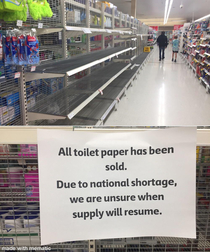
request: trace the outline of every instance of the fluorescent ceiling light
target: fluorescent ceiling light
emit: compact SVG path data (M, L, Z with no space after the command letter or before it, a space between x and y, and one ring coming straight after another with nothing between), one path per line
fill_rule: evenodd
M166 0L165 3L165 10L164 21L164 25L166 20L168 8L169 0Z
M167 23L170 13L172 7L173 1L174 0L171 0L170 3L170 4L167 16L166 23Z
M210 14L208 14L208 15L194 21L194 22L198 22L209 17L210 17Z
M167 12L167 14L164 21L164 24L166 24L168 22L168 18L169 18L170 12L171 11L172 5L173 4L173 0L170 0L170 4L169 4L169 7ZM166 2L166 4L168 5L168 3ZM166 8L167 6L165 6ZM166 0L167 1L167 0Z

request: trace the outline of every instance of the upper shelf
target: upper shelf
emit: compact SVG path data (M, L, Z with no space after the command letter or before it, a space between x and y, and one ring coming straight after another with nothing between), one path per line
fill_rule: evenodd
M120 34L131 35L132 33L131 29L127 28L108 29L96 28L92 28L71 26L66 26L65 28L67 32L75 33L76 35L87 34L92 34L93 36L97 34L109 34L107 35L116 34Z
M46 64L38 66L37 67L35 72L28 72L24 75L26 75L26 81L31 81L36 79L40 79L58 77L63 77L67 74L69 76L73 75L79 72L110 59L128 51L132 50L134 48L116 47L85 54L86 55L83 54L69 59L61 60Z

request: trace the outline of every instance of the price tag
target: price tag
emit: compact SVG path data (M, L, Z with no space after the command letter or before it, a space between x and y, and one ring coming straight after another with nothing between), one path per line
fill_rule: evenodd
M112 33L111 30L107 29L106 28L107 33Z
M43 28L43 23L38 23L38 28L41 29Z
M82 28L83 32L86 34L91 34L92 33L90 29L86 28Z
M22 27L22 25L23 21L21 20L17 20L17 25L18 27Z
M36 66L32 66L31 68L31 72L34 72L36 70Z
M15 79L20 78L20 74L22 74L20 72L16 72L15 75L14 79L15 77Z
M120 98L118 97L115 99L119 102L120 102Z

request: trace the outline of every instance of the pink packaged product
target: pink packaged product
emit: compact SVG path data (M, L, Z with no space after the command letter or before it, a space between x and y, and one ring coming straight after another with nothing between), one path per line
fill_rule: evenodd
M37 145L33 144L21 144L20 146L19 144L18 156L25 157L37 157Z
M39 183L38 172L38 168L37 170L31 171L30 172L25 174L24 177L25 178L26 194L27 201L39 201Z

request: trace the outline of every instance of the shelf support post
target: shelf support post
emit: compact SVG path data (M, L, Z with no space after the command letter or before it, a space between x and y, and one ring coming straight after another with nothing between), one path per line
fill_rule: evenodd
M132 15L135 19L136 18L136 14L137 4L137 0L131 0L131 17Z
M112 30L116 29L115 28L115 26L114 19L115 21L114 16L115 18L114 8L112 8ZM112 35L112 42L111 46L114 47L114 35Z
M127 28L127 15L125 15L125 28Z
M105 29L105 21L104 23L105 19L105 5L106 4L102 3L102 17L101 28L104 29ZM105 49L105 36L103 33L101 36L101 46L102 50ZM105 62L103 62L102 64L103 68L105 66Z
M120 12L119 23L119 27L122 28L122 12Z
M22 66L18 66L17 69L20 73L20 78L18 79L19 89L19 95L20 105L21 125L26 125L28 124L27 109L27 103L26 88L26 84L24 72L24 67Z
M89 252L95 252L96 250L96 244L95 240L89 240Z
M86 0L86 27L89 28L90 28L90 4L88 0ZM90 53L91 49L90 51L90 39L91 35L89 34L88 34L86 36L86 49L87 53ZM87 71L88 75L91 74L91 68L88 68Z
M61 10L61 21L63 29L62 34L62 44L63 54L63 58L66 59L67 57L67 36L65 26L66 28L66 4L65 0L63 1L61 1L61 6L60 4Z

